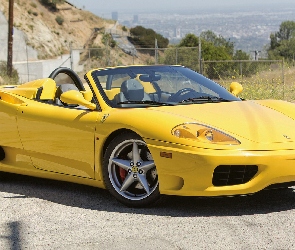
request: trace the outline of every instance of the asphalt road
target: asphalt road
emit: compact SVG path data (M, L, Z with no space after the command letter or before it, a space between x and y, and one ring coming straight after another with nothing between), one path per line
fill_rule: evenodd
M90 249L127 250L136 249L147 250L162 249L166 250L194 249L295 249L295 189L265 191L251 196L218 198L170 197L172 196L165 196L161 203L152 208L142 209L133 209L125 207L113 199L107 191L91 187L62 182L53 181L15 175L5 174L4 179L0 181L0 249Z

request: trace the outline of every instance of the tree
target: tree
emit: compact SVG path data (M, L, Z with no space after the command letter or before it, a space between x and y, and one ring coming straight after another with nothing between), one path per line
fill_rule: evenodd
M180 47L198 47L199 45L199 38L193 34L188 34L180 41L179 46Z
M202 40L202 57L204 61L212 61L210 62L205 63L204 71L203 73L209 77L211 79L219 79L220 77L227 76L231 66L228 62L215 62L218 61L231 60L233 56L228 53L228 49L224 46L215 46L214 43Z
M193 34L187 34L180 42L177 46L173 47L170 48L172 49L165 50L165 54L164 59L161 63L168 64L176 64L184 65L188 67L197 71L200 68L198 67L199 63L198 61L199 55L198 49L199 43L199 38Z
M250 55L245 52L241 50L237 50L236 52L235 50L235 53L233 57L233 60L250 60Z
M199 47L200 38L193 34L187 34L180 42L176 48L176 53L174 52L175 50L169 50L165 51L165 59L162 63L170 64L176 61L178 64L182 64L195 70L199 70L199 52L198 45ZM208 31L201 34L202 58L204 61L225 60L231 60L233 54L234 46L232 42L228 41L221 36L218 36L211 31ZM221 76L219 72L226 73L228 70L228 63L221 63L211 62L206 64L205 70L204 74L211 78L218 78Z
M287 60L293 59L294 57L295 45L295 21L285 21L281 23L281 24L278 32L272 33L270 36L270 45L268 49L268 55L269 59L277 59L284 58Z
M276 33L279 40L280 38L281 42L283 40L289 40L293 38L294 38L295 25L295 21L285 21L281 23L280 27L279 32Z
M205 60L228 60L232 59L232 57L234 49L234 44L221 36L217 36L214 32L211 31L201 32L202 54L202 58ZM188 34L179 42L179 47L198 47L199 45L199 39L201 39L193 34Z
M212 79L218 79L222 77L231 77L237 74L239 74L240 70L241 62L237 64L233 64L232 62L225 62L231 60L249 60L250 58L249 54L241 50L234 51L234 43L226 39L220 35L217 35L209 30L201 33L200 37L193 34L187 34L173 50L166 50L164 60L161 61L166 64L173 64L175 61L179 64L181 64L191 68L197 71L199 68L199 50L200 40L201 38L201 45L202 59L205 63L203 65L203 74ZM249 68L245 61L241 63Z
M142 26L137 26L135 27L130 29L130 32L132 36L130 39L133 43L140 46L140 47L147 48L155 48L155 39L157 39L157 44L159 48L165 48L168 46L169 42L169 40L161 35L157 33L152 29L147 29Z
M231 57L234 53L234 43L229 40L227 40L222 36L220 35L218 36L213 32L209 30L208 31L202 32L201 35L202 39L214 45L215 47L224 48L227 54L229 54Z

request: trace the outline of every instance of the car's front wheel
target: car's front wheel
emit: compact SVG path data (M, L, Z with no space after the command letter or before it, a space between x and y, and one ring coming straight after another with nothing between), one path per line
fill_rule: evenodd
M117 137L111 142L107 148L104 159L103 174L104 182L106 187L115 198L122 203L128 206L137 207L144 207L153 204L160 196L157 170L151 154L145 142L137 135L133 133L124 133Z

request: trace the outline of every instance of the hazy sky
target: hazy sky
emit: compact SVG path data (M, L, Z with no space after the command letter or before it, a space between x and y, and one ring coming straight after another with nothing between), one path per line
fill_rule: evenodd
M138 0L67 0L80 8L83 8L83 6L88 10L96 14L102 13L106 13L114 11L121 12L145 12L162 11L178 11L187 10L196 11L199 9L216 10L217 8L224 9L232 7L237 9L238 8L250 7L254 9L259 7L261 9L264 5L266 9L270 6L278 6L295 8L295 0L204 0Z

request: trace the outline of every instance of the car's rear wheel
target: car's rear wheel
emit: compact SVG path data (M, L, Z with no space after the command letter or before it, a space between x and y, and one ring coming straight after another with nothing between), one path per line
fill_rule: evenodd
M107 148L104 159L103 174L104 182L106 187L115 198L122 203L128 206L135 207L142 207L152 205L160 196L157 170L151 154L145 142L137 135L133 133L124 133L113 140Z

